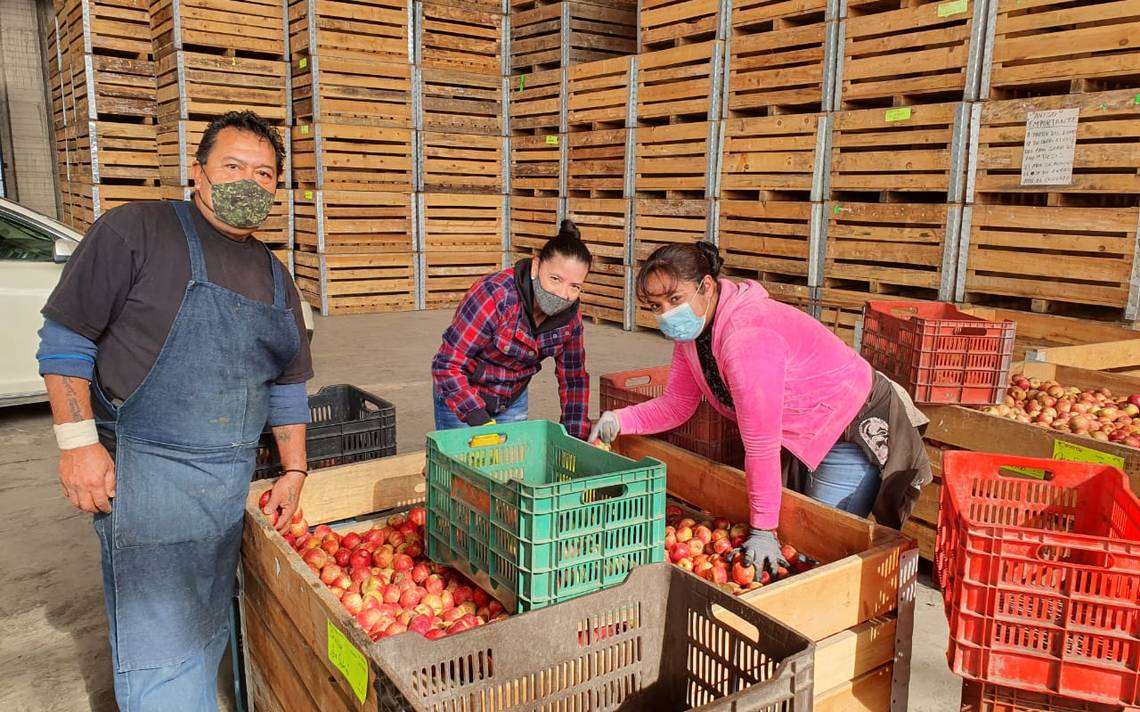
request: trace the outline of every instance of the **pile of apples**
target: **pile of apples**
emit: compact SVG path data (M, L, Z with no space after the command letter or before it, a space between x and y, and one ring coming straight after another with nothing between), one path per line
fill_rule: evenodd
M723 517L697 522L676 505L668 505L666 515L665 542L666 560L711 582L730 594L739 595L792 575L815 568L819 565L818 561L797 551L793 545L784 544L780 551L791 566L787 567L780 566L774 578L766 571L761 572L758 581L755 564L746 566L732 554L748 537L750 528L748 524L734 524Z
M1073 387L1066 387L1056 381L1031 378L1019 374L1011 377L1011 383L1002 404L980 408L984 413L1048 429L1090 437L1097 440L1117 443L1131 447L1140 447L1140 394L1118 397L1105 388L1083 390Z
M502 605L456 570L431 561L424 556L424 526L427 511L417 505L406 513L390 516L383 526L376 525L364 532L339 533L324 524L310 530L299 507L282 536L374 641L411 631L432 640L466 631L508 617ZM270 497L268 491L261 496L260 505L263 511ZM271 523L276 524L277 513L267 515Z

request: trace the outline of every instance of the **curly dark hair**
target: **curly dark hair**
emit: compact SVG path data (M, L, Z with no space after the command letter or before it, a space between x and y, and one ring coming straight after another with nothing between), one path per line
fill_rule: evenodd
M205 164L210 153L215 145L218 133L224 128L235 128L249 132L268 141L275 151L277 176L281 175L284 166L285 152L283 141L278 129L254 112L248 110L227 112L211 121L203 134L195 155L196 160L201 164Z

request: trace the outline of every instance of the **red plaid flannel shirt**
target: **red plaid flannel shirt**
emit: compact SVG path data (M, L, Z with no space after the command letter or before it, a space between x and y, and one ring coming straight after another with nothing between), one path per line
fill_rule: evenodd
M571 435L584 439L588 436L589 377L586 370L582 320L577 311L566 325L534 335L515 283L515 270L511 268L483 277L472 286L456 311L452 323L444 333L441 347L432 363L434 389L443 396L448 407L463 421L473 412L483 409L493 418L518 398L541 367L541 360L554 357L562 412L561 421Z

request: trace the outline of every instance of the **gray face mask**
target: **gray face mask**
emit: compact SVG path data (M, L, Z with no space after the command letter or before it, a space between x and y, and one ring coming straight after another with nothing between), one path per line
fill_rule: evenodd
M572 307L576 302L576 300L569 300L549 292L543 288L538 278L532 275L532 282L535 302L540 311L549 316L554 316Z

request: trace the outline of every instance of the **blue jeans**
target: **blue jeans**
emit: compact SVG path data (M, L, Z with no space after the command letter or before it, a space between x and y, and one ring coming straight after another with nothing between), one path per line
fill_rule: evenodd
M447 430L468 427L447 405L444 400L439 394L434 393L435 430ZM517 400L504 411L497 414L491 414L493 419L499 424L526 421L528 417L528 391L524 390Z
M879 465L869 462L861 446L853 443L838 442L829 452L815 471L809 474L806 494L814 499L842 510L864 517L870 514L880 489L881 477Z
M116 702L121 712L217 712L217 678L221 661L229 641L228 628L223 628L205 647L181 663L160 667L113 673ZM104 592L109 624L113 667L117 669L118 665L115 625L115 591L110 569L109 537L103 535L100 518L95 521L100 534ZM155 621L154 625L161 625L161 621Z

